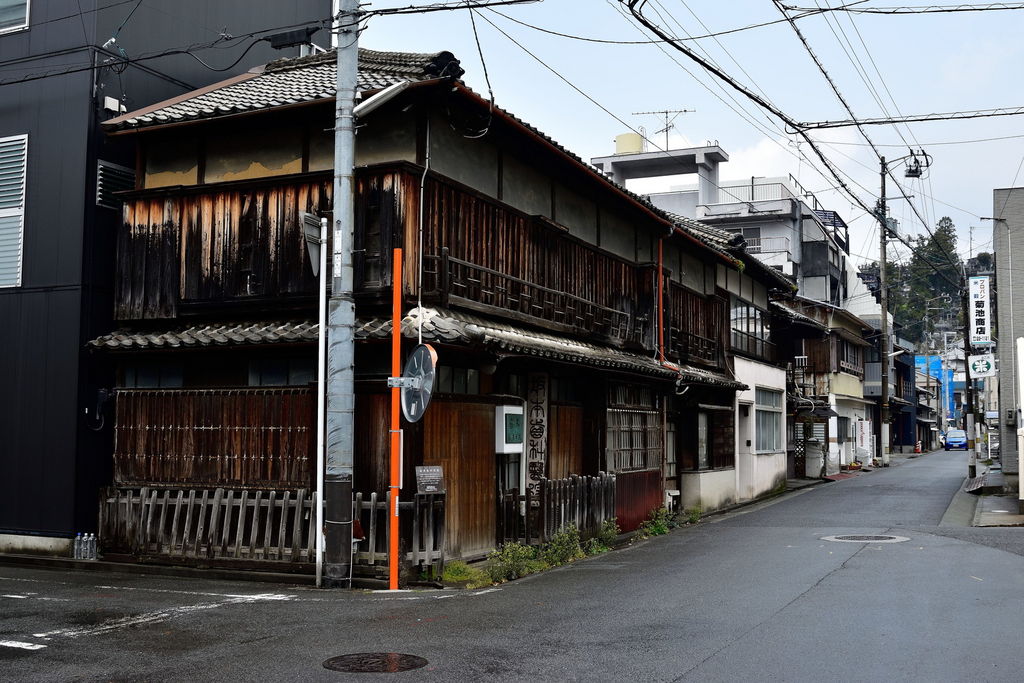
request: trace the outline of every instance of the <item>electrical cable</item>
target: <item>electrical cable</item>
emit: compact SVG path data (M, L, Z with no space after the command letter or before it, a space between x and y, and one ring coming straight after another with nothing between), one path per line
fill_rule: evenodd
M883 173L891 179L903 198L914 212L924 228L934 239L934 235L927 223L902 187L879 151L858 121L850 105L839 89L822 62L815 53L794 20L790 19L789 24L797 35L804 47L853 121L863 138L871 145L872 149L881 162ZM955 267L956 263L952 257L941 243L936 242L951 265ZM777 8L788 18L789 16L780 0L772 0ZM879 213L879 221L887 220L885 216ZM881 239L887 239L884 235Z
M787 146L775 139L774 134L766 130L755 120L751 119L745 110L741 110L739 103L726 91L727 95L737 104L734 106L724 99L723 96L713 90L677 59L667 52L661 43L670 41L660 41L655 46L683 71L702 87L745 121L762 133L774 144L788 154L798 159L802 159L827 182L830 182L828 175L816 166L813 161L798 147L796 154ZM642 29L629 19L625 10L615 0L607 0L608 4L615 8L631 26L643 34ZM870 194L872 192L865 188L854 179L838 169L834 169L845 176L848 180ZM833 184L832 187L834 191L842 193L844 191ZM847 196L853 196L848 191Z
M999 3L917 6L871 7L853 7L854 3L830 8L830 12L843 12L855 14L885 14L890 15L967 12L1000 11L1024 9L1024 3ZM809 9L796 6L783 6L788 11L803 12Z

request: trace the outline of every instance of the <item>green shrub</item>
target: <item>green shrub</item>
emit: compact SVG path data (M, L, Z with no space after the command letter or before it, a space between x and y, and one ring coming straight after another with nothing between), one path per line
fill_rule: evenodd
M487 570L492 580L496 582L501 582L516 579L531 573L540 571L546 567L545 563L537 558L536 550L530 546L519 542L505 544L488 554L487 558L489 562Z
M613 545L621 530L617 524L616 518L611 518L603 522L597 535L596 538L602 545L609 548Z
M702 509L700 505L694 507L683 511L688 524L695 524L700 521L702 514Z
M575 525L570 524L559 529L541 549L539 556L544 563L550 566L560 566L581 558L585 556L581 546L579 530Z
M462 585L468 588L477 588L491 584L490 574L478 568L469 566L467 563L460 561L455 561L446 564L441 577L443 583L451 585Z
M666 534L678 525L675 515L663 507L650 511L648 519L643 522L636 530L636 537L641 539Z

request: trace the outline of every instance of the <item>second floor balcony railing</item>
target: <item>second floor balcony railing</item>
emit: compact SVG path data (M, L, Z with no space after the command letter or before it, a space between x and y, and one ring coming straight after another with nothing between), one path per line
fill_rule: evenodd
M753 335L736 330L731 330L731 346L733 351L745 355L772 362L777 361L777 352L776 345L768 341Z
M424 282L426 291L435 293L444 304L478 305L497 310L511 318L541 320L569 330L583 331L616 342L623 343L643 336L643 324L627 312L602 306L577 296L546 287L450 256L447 249L442 249L442 254L425 256Z
M752 237L745 240L748 253L754 254L783 253L789 254L791 252L790 245L790 238L783 236L775 237Z

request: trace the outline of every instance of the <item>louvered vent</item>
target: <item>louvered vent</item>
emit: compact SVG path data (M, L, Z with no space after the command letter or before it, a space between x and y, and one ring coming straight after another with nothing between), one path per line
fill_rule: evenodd
M123 201L114 193L135 189L135 175L133 170L122 166L99 160L97 170L96 193L96 201L97 205L113 209L120 209Z
M27 145L27 135L0 138L0 287L21 286L22 251L24 218Z

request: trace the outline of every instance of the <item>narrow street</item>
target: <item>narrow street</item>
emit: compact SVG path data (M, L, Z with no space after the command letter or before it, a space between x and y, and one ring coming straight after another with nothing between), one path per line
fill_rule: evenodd
M0 567L0 679L16 680L334 680L378 678L428 680L830 681L926 680L1019 681L1024 654L1011 640L1024 610L1024 539L1020 528L977 529L939 525L966 472L966 456L939 452L854 478L812 487L573 565L491 589L386 593L321 592L273 585ZM427 658L428 666L408 673L354 676L325 670L320 664L333 656L362 652L401 652ZM832 535L890 535L906 541L886 543L822 541Z

